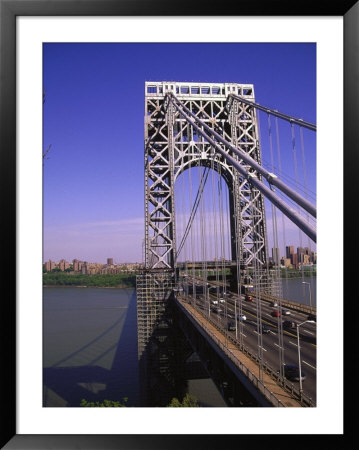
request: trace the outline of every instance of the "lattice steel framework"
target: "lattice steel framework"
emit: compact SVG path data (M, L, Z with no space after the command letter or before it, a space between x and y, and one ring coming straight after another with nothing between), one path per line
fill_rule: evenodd
M261 157L256 110L252 106L239 101L228 94L236 94L254 102L254 85L223 83L145 82L145 268L150 269L173 269L176 261L175 201L174 184L179 175L188 168L202 165L219 171L228 185L229 195L232 259L246 265L254 265L265 266L268 258L264 200L262 194L255 188L230 164L219 154L214 152L213 148L183 117L165 95L170 92L204 123L212 128L235 147L247 153L260 164ZM244 167L256 177L262 176L243 162ZM237 155L232 155L237 161L241 162ZM230 151L220 144L225 151Z
M147 272L137 276L136 281L137 309L138 345L138 355L141 357L151 337L156 326L160 326L162 328L166 328L166 323L167 319L165 319L166 305L175 287L175 280L173 272L157 271L153 272Z

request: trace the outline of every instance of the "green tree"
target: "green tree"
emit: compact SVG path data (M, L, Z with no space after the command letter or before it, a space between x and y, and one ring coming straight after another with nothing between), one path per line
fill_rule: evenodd
M171 401L169 405L167 406L170 407L182 407L182 404L175 396Z
M199 405L197 399L193 396L187 393L181 402L175 397L173 398L168 406L169 407L199 407Z
M123 404L119 401L115 401L109 400L106 399L101 402L98 401L94 402L87 401L86 399L82 399L80 403L80 407L126 407L126 402L127 404L128 398L126 397L122 399Z

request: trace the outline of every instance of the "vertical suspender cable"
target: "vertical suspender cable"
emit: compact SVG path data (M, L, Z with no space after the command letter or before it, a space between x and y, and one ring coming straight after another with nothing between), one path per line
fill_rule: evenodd
M256 295L257 329L257 351L259 362L259 378L263 383L263 346L262 323L261 300L261 288L263 273L263 269L264 268L260 267L258 258L259 256L258 235L260 235L260 232L258 228L258 220L255 216L255 212L256 211L252 210L252 225L254 237L254 248L253 255L254 277L256 281ZM261 143L261 134L260 117L260 113L253 108L252 107L253 122L258 124L257 127L258 127L257 131L259 140ZM267 278L268 276L268 260L267 262ZM256 194L257 196L258 190Z
M292 142L293 156L294 163L295 177L296 188L298 191L298 175L297 160L296 149L295 134L294 125L292 122L291 127ZM301 265L302 279L304 279L304 270L303 263L304 257L302 243L302 232L299 228L299 244L300 252L298 256L299 256ZM302 288L302 295L304 299L305 293L305 286L303 283ZM298 212L300 211L300 207L298 205Z
M222 293L224 293L226 288L225 261L225 242L224 227L223 223L224 219L223 202L223 190L222 185L223 179L221 170L221 166L220 165L219 172L219 185L218 183L219 190L219 194L220 216L220 224L221 246L221 271L222 275L221 277Z
M214 162L212 158L211 166L212 164L211 183L212 200L213 216L213 233L214 249L215 267L216 285L219 281L218 262L218 246L217 223L217 211L216 204L215 177ZM216 291L218 294L218 290L216 287Z
M229 188L227 184L226 183L225 202L225 209L226 229L225 233L226 237L227 245L225 258L227 262L231 261L230 254L230 233L229 220L230 216L229 203ZM226 285L226 296L225 298L226 304L225 302L226 312L226 319L228 319L227 314L228 316L228 294L229 288L228 290ZM230 273L230 267L229 269L229 275ZM226 284L227 284L227 278L226 280Z
M275 274L274 279L271 283L280 283L280 270L279 266L280 262L278 259L280 258L279 250L279 246L277 224L277 211L276 207L272 203L272 215L273 233L274 249L273 256L275 259ZM282 367L284 363L283 340L283 333L282 322L281 317L278 317L278 326L279 362L279 366ZM268 128L269 132L270 154L272 169L274 172L274 159L273 152L272 131L270 115L268 113ZM282 304L279 286L273 286L278 300L278 309L281 314L282 308Z
M238 342L238 332L237 309L238 300L240 295L241 287L241 266L242 244L242 233L240 221L241 208L240 207L239 200L240 192L236 192L236 187L241 185L240 184L239 174L233 169L232 191L233 199L234 226L235 238L236 266L236 292L237 294L234 298L234 308L235 330L236 339ZM234 119L239 125L238 116L239 115L238 108L238 101L236 104L233 104L234 110L238 114ZM237 133L237 125L235 131L235 136L233 137L235 140L236 147L238 138ZM234 159L238 160L238 155L234 155ZM239 338L240 345L241 349L241 340ZM240 188L237 190L240 191Z
M218 187L219 201L219 206L220 214L219 212L220 222L220 234L221 240L220 244L221 252L221 271L222 275L221 279L223 280L221 282L223 285L224 281L224 237L223 216L223 196L222 181L222 177L221 168L220 166L219 171Z
M308 192L307 179L306 166L305 155L304 146L303 129L304 128L300 127L300 135L301 145L302 163L303 171L304 183L305 195L308 199ZM311 264L310 269L310 278L309 282L310 284L313 278L313 267ZM310 258L312 257L311 252L311 243L309 237L308 239L308 248L310 252ZM307 215L307 219L309 222L309 215L307 212L306 217ZM311 289L311 287L308 288Z
M279 173L279 175L282 176L281 156L280 149L279 129L278 126L278 117L275 118L276 126L276 134L277 154ZM283 212L281 212L282 222L283 248L286 252L286 231L285 218ZM285 277L286 289L288 292L288 281L287 272L288 268L286 267L285 266L284 273Z
M195 229L193 222L190 229L191 237L191 245L192 271L191 269L192 275L192 299L193 297L195 307L197 307L196 295L197 295L196 291L195 276L194 268L195 254L195 247L194 245L195 241L194 237ZM188 171L189 183L189 211L192 211L193 207L192 188L192 155L189 155L189 167ZM192 152L192 148L190 144L191 140L191 130L190 125L186 121L187 132L188 152Z

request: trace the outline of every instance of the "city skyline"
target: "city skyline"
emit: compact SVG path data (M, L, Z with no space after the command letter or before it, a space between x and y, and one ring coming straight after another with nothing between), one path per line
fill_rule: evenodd
M316 123L316 44L44 44L44 147L43 152L49 150L44 160L43 233L43 259L75 259L80 253L85 261L106 260L109 254L118 254L119 262L142 261L142 249L144 234L144 147L143 134L145 81L172 80L182 81L250 83L254 85L256 100L262 104L311 122ZM315 142L306 137L306 143L314 149L307 161L307 173L311 191L316 192L315 180L316 162ZM306 246L306 240L301 241L297 228L287 224L286 238L298 246ZM226 62L218 68L211 65L211 58L218 55ZM267 229L272 229L270 208L267 208ZM290 150L283 160L283 170L289 166ZM153 55L165 62L160 67L153 63ZM266 147L268 138L262 135L262 147ZM268 254L272 245L269 236ZM178 61L187 61L182 66ZM251 62L243 66L242 61ZM280 248L285 244L280 240Z
M55 258L50 258L42 263L45 264L50 261L58 265L62 261L69 262L69 261L74 262L97 264L108 265L114 265L137 264L142 264L142 261L129 261L121 262L112 257L106 257L106 264L99 261L89 261L77 257L73 259L68 261L67 259L62 258L58 259L58 263L57 264ZM292 245L288 245L283 253L279 253L279 259L286 258L290 258L290 254L293 253L298 254L300 250L310 250L312 254L316 256L316 252L309 247L295 247ZM272 247L268 253L269 260L274 259L273 254L274 250L279 247ZM293 248L293 252L288 252L289 248ZM297 250L294 252L294 248Z

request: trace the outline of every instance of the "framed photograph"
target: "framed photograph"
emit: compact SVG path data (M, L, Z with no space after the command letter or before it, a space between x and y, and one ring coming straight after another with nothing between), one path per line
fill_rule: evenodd
M329 435L340 440L344 435L343 346L344 288L350 280L343 272L344 206L355 203L351 189L344 190L344 182L354 179L358 165L354 150L358 137L358 83L359 67L357 51L359 8L357 1L346 1L335 7L305 2L295 6L281 1L269 10L266 2L257 1L246 3L213 5L186 2L171 4L161 1L66 0L36 1L0 0L1 101L0 106L3 233L3 280L10 289L3 293L2 362L4 384L1 448L121 448L125 449L212 448L235 444L240 437L249 443L288 434L303 440L309 435ZM114 274L132 271L128 261L141 263L150 256L165 260L162 254L141 244L145 239L144 179L145 175L143 136L151 127L149 116L155 111L155 101L146 98L167 88L162 82L173 82L172 93L181 95L201 82L200 93L218 95L213 89L240 89L231 95L243 95L255 82L247 78L256 73L263 84L257 102L263 101L264 117L282 112L282 106L298 103L299 119L318 129L317 141L312 144L319 152L307 168L314 173L314 191L318 190L318 299L307 282L302 286L311 308L314 299L320 310L321 320L317 343L316 403L302 408L252 408L250 402L234 409L214 392L208 408L172 408L144 407L131 389L139 374L132 367L126 376L117 370L108 371L108 359L131 359L125 348L113 347L109 339L121 339L113 330L114 306L109 299L107 316L96 319L97 313L85 316L95 332L82 340L81 319L73 306L70 315L43 306L43 273L54 258L59 271ZM82 408L81 400L93 407L100 391L123 376L123 390L112 391L122 398L132 395L127 408ZM117 311L123 339L128 331L120 309L128 310L132 298L129 294ZM110 145L137 150L110 161ZM58 321L68 335L68 344L56 342L54 335ZM272 149L275 133L268 118L269 129L262 145ZM274 240L269 243L271 265L280 260ZM292 149L303 147L303 136L287 140ZM306 264L316 262L316 249L306 254ZM126 214L112 214L119 198ZM99 268L86 262L97 258L107 262ZM276 197L275 177L268 168L274 188L267 194ZM62 171L51 168L52 161L58 159ZM122 277L115 287L126 287L127 277ZM275 82L278 87L272 97L266 95ZM190 120L190 112L178 105L179 111ZM92 374L84 380L82 375L85 365ZM353 225L346 221L347 233L354 235ZM334 365L327 349L335 353L338 364ZM307 110L306 95L312 97L311 110ZM78 339L75 351L70 351L70 342ZM296 92L292 99L284 99L291 90ZM194 134L188 148L197 144ZM332 272L335 263L335 278L325 275ZM100 287L110 292L111 283ZM337 318L333 333L333 310ZM135 300L132 313L136 322ZM93 311L99 306L90 301ZM51 305L64 300L57 297ZM162 149L155 158L163 158ZM212 311L219 313L220 303ZM253 300L246 290L246 300ZM161 174L157 181L164 186Z

